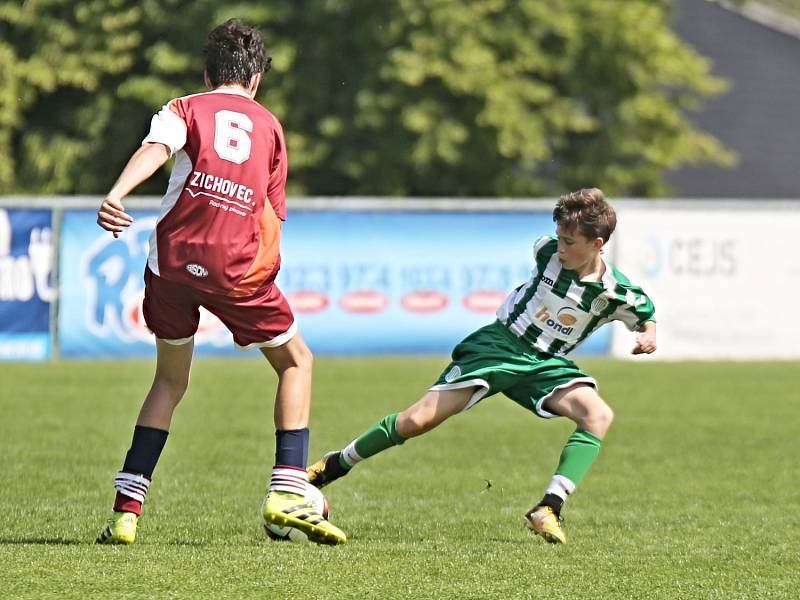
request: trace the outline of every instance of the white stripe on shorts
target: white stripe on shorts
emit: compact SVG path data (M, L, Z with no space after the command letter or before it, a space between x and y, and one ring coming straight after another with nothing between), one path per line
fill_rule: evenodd
M194 335L186 338L172 339L156 338L170 345L177 346L184 345L192 341L194 337Z
M265 342L257 342L242 346L235 344L236 349L244 352L256 348L267 347L272 348L282 346L293 338L297 333L298 329L296 321L294 321L287 331Z
M429 391L441 391L461 389L469 387L476 387L480 388L474 392L465 406L462 410L462 412L467 410L479 402L488 392L490 387L487 381L480 379L471 379L471 380L435 385L429 388Z
M537 401L535 407L536 414L543 418L556 418L561 416L550 412L543 408L544 403L548 399L557 391L571 386L578 383L587 383L597 390L599 387L596 380L591 377L577 377L564 384L554 387L551 392Z

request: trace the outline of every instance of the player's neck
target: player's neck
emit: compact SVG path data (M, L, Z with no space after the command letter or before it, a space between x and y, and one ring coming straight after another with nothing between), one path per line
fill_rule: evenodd
M578 275L581 280L590 281L600 281L605 272L605 264L600 254L598 253L584 265L577 270Z
M253 94L251 90L239 84L230 83L232 84L222 84L212 89L212 91L221 90L233 90L241 92L248 95L248 96L253 97Z

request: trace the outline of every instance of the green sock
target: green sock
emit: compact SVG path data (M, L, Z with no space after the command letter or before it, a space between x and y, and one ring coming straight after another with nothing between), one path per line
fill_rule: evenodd
M576 430L568 439L562 452L558 466L555 473L567 478L575 485L579 484L595 461L600 451L602 440L590 432L583 430Z
M399 412L387 416L359 436L344 448L339 455L339 464L343 469L348 470L361 461L394 446L403 444L406 440L397 433L396 423Z

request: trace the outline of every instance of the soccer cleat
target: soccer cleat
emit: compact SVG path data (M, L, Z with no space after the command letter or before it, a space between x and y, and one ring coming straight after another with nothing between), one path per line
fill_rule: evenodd
M334 545L346 543L345 533L325 519L317 510L311 502L305 500L302 496L286 492L280 492L272 491L267 494L262 505L262 513L264 521L280 527L292 527L304 533L310 541L320 544Z
M339 462L339 451L333 451L324 455L323 458L307 468L308 482L315 487L320 489L350 472L342 468Z
M135 540L137 528L138 517L134 513L126 512L114 512L108 521L105 527L96 538L96 543L101 544L132 544Z
M541 535L547 542L565 544L567 543L566 536L561 526L561 520L549 506L536 506L526 513L524 518L526 526L538 535Z

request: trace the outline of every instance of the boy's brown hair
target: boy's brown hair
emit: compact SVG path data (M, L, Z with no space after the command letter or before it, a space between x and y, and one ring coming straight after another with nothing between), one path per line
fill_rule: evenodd
M236 19L231 19L213 29L208 35L205 48L206 62L206 73L213 88L226 84L237 84L247 87L254 75L267 72L271 67L271 58L267 54L260 32L257 28L242 23Z
M600 236L606 243L615 229L617 220L615 211L605 198L603 192L597 188L586 188L561 196L553 212L553 220L556 224L569 231L575 231L592 240Z

